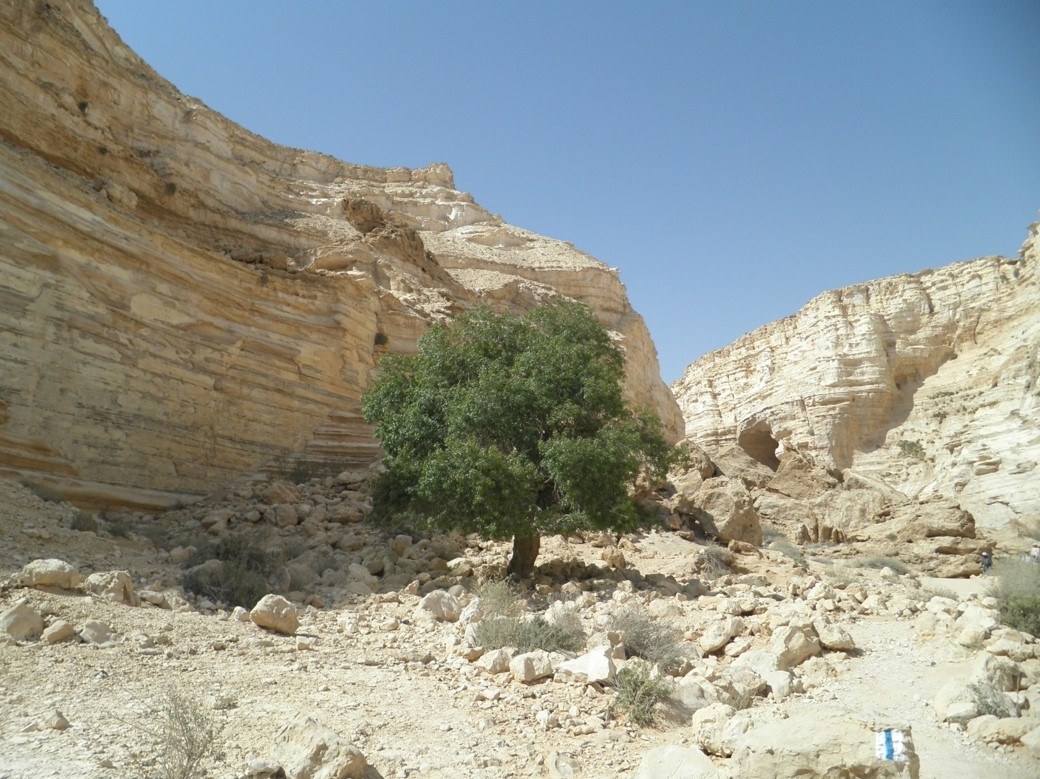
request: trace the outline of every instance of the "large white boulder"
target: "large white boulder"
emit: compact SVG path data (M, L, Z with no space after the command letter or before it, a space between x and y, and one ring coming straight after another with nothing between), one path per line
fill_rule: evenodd
M707 755L699 749L692 747L684 747L668 745L655 748L646 753L643 757L633 779L716 779L719 775L718 770Z
M823 779L827 777L854 776L863 779L916 779L919 775L919 762L909 730L878 730L865 723L830 714L797 715L786 719L761 724L738 737L733 754L734 775L778 779Z
M416 618L421 619L452 622L458 621L462 610L461 605L456 597L444 590L435 590L424 596L419 602L415 611Z
M0 615L0 632L16 640L23 640L33 638L41 634L44 630L44 620L37 610L30 605L27 600L21 600Z
M299 714L295 719L281 729L275 736L274 752L286 775L292 779L364 779L368 768L367 760L354 745L331 730L303 714Z
M299 627L299 621L296 608L292 603L280 595L268 594L263 597L250 612L250 618L255 625L285 635L294 635Z
M610 646L601 646L593 649L583 655L560 664L556 672L558 678L571 679L588 683L608 683L614 680L616 673L616 667L612 659Z
M23 586L30 587L55 587L66 590L72 590L82 582L82 575L78 574L70 563L59 559L36 559L25 565L22 569L20 579Z

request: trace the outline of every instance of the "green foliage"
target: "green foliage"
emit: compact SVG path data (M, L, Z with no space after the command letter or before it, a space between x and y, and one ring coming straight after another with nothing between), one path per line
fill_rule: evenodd
M1001 621L1009 627L1040 637L1040 565L1024 560L1002 560L994 563L994 572L998 578L994 594L998 601L998 608Z
M631 661L618 673L615 681L616 697L612 707L625 713L630 721L641 727L652 725L656 719L656 707L668 696L669 688L665 681L654 674L652 666L639 661Z
M924 460L926 455L923 445L919 441L913 440L902 440L898 442L898 446L903 456Z
M644 469L659 477L665 474L674 454L661 435L660 423L651 414L631 412L622 397L623 355L587 307L563 302L517 317L480 310L462 315L450 326L434 326L420 339L416 356L389 355L381 361L379 374L364 398L363 411L383 446L387 471L374 483L375 518L390 521L403 514L431 530L457 529L499 539L594 528L631 529L644 518L629 492Z
M675 628L652 619L644 611L632 608L623 608L611 616L610 629L621 632L624 647L627 655L641 658L660 667L663 671L669 671L679 666L688 655L680 633Z

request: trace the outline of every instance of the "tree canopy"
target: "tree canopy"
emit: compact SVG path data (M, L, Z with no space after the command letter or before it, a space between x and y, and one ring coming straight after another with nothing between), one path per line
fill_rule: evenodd
M406 516L433 529L475 532L490 539L515 539L510 571L528 577L537 554L540 534L597 528L621 531L637 526L642 516L630 490L644 469L656 476L666 471L672 454L654 414L632 411L623 398L624 356L586 306L559 301L521 317L498 314L482 309L461 315L451 325L434 325L419 340L416 355L390 354L380 362L378 374L364 398L363 411L383 446L386 471L374 485L375 517Z

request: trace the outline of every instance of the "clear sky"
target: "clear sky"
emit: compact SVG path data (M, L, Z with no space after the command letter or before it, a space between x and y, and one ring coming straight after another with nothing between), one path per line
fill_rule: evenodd
M279 143L323 152L357 164L417 167L441 160L454 168L457 186L515 225L568 241L620 270L634 307L644 316L658 348L664 379L674 381L689 362L773 320L793 313L817 293L852 283L990 254L1015 255L1040 204L1040 0L726 0L677 2L400 0L284 3L236 0L97 0L98 6L124 40L177 87L249 129Z

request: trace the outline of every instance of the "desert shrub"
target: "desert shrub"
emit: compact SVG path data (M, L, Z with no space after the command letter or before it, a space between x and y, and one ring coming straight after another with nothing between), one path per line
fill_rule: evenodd
M110 536L124 538L129 538L132 529L128 518L123 514L119 514L109 517L105 517L103 528Z
M910 568L900 559L888 556L874 555L849 561L850 565L861 568L882 569L886 567L898 574L906 574L910 572Z
M207 708L193 697L171 688L164 693L158 704L158 710L147 724L132 723L133 727L149 737L158 749L157 765L161 779L194 779L202 774L201 766L206 759L215 753L220 729Z
M23 480L21 484L42 500L51 503L61 503L65 501L64 496L56 490L34 482Z
M499 616L482 619L474 628L474 639L478 645L486 649L497 649L510 646L521 652L527 652L539 649L550 652L577 652L585 646L585 637L580 628L568 623L550 623L539 615L529 620L514 619Z
M903 456L910 457L921 460L925 459L926 455L923 445L919 441L913 440L900 440L897 445Z
M656 707L669 695L669 687L663 679L654 675L653 667L646 663L638 661L631 661L617 675L615 682L616 697L611 706L611 712L621 710L633 724L642 727L652 725L656 719Z
M186 590L215 601L251 609L261 597L270 591L269 577L285 563L284 555L263 549L264 536L243 534L199 544L184 565L190 569L182 576L181 583ZM216 559L221 565L205 566L201 564Z
M729 551L724 547L714 543L707 543L701 550L696 561L696 566L699 574L706 579L711 580L721 577L731 572L727 561L730 556Z
M488 616L500 616L514 619L518 617L523 610L519 600L519 593L515 585L506 580L500 580L484 583L477 591L484 614Z
M627 655L640 658L657 665L663 670L668 671L680 665L686 657L687 651L679 631L673 627L654 620L641 610L633 608L622 608L612 615L609 625L610 629L621 633L624 647Z
M1040 565L1024 560L1002 560L993 564L997 582L993 592L998 602L998 609L1001 621L1007 626L1040 637Z
M77 511L71 520L70 527L72 530L88 532L96 532L99 527L97 519L89 513L84 511Z

